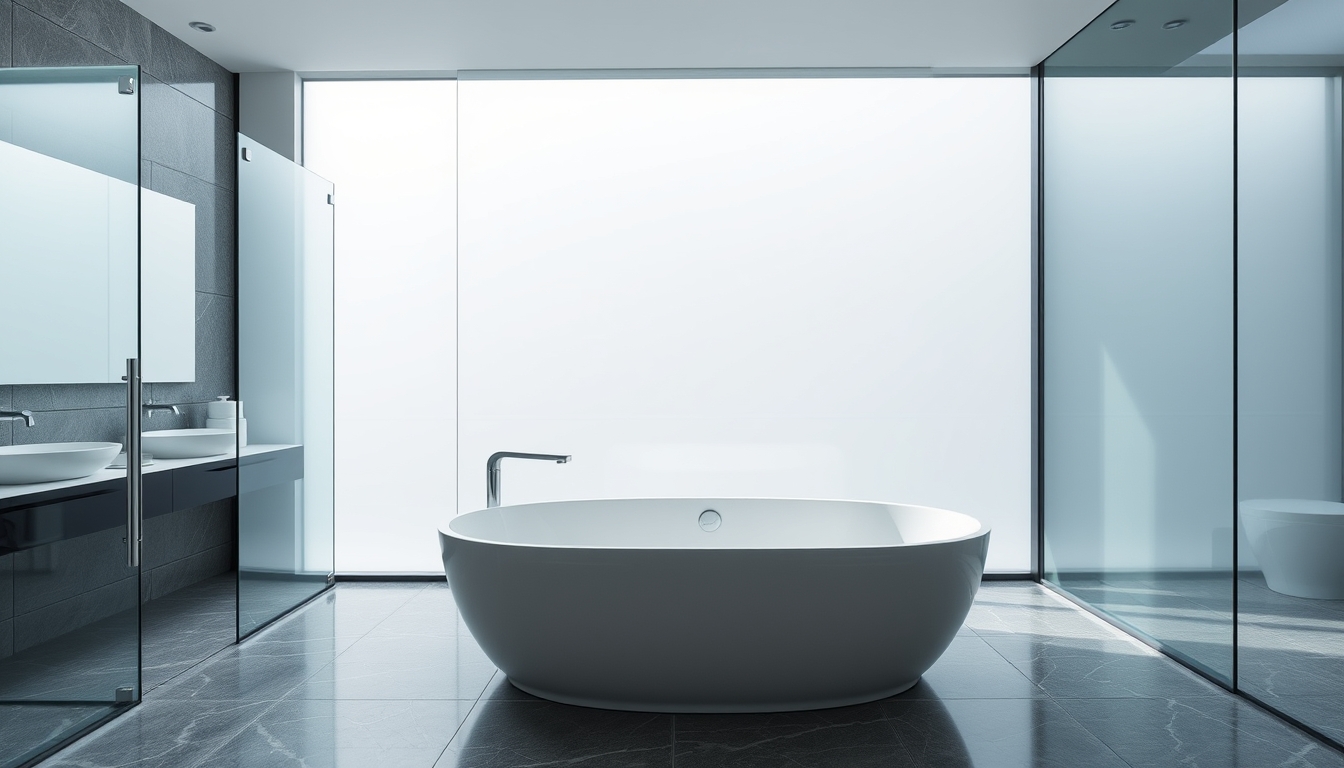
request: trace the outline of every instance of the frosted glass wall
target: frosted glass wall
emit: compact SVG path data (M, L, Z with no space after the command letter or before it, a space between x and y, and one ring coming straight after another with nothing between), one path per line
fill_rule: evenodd
M341 573L443 572L435 532L440 518L452 513L456 491L455 247L456 243L456 83L451 81L365 81L357 82L307 82L304 88L304 166L334 182L338 194L335 237L336 369L336 570Z
M939 79L464 81L459 84L459 512L485 506L485 457L498 450L572 453L573 463L506 462L502 493L504 504L553 499L631 496L770 496L876 499L946 507L975 515L994 527L988 570L1022 572L1030 569L1031 388L1030 95L1027 78Z

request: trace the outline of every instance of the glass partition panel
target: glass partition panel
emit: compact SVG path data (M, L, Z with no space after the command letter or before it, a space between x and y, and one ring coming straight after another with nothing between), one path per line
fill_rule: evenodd
M1233 31L1231 1L1193 4L1120 0L1045 62L1043 69L1043 509L1045 578L1204 671L1229 682L1232 674L1233 376L1233 152L1234 82L1230 58L1204 51Z
M1344 694L1344 447L1342 371L1341 194L1341 74L1344 70L1344 4L1289 0L1238 32L1238 370L1238 685L1245 693L1338 741L1344 741L1340 707Z
M328 587L333 573L333 202L333 185L258 143L239 134L239 400L236 413L239 444L239 561L238 615L239 637L247 635Z
M129 358L138 358L139 74L137 66L58 69L0 69L0 271L8 286L0 305L0 586L0 767L23 765L139 700L140 694L140 566L129 550L128 495L142 474L136 461L129 476L123 451L128 426L128 403L140 390L125 383Z

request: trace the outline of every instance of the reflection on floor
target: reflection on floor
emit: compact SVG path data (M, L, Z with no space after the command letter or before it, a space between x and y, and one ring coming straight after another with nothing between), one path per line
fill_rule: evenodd
M553 765L598 766L1068 766L1292 766L1344 768L1344 757L1255 707L1226 693L1038 586L1025 583L986 584L965 626L945 655L912 691L876 703L821 711L754 715L671 715L615 712L567 706L533 698L512 688L487 660L456 614L451 593L444 585L343 584L282 620L150 693L141 706L47 761L44 766L361 766L452 767Z
M230 571L207 579L146 603L142 609L143 655L143 687L147 693L220 650L234 643L236 639L236 606L237 572Z
M239 572L238 593L238 620L240 636L246 637L262 626L326 589L328 585L326 570L319 573L286 573L264 572L244 569Z
M1269 590L1262 576L1256 573L1241 577L1239 593L1239 683L1242 688L1266 703L1340 741L1344 741L1344 601L1295 598Z
M135 668L140 657L139 632L143 631L143 686L148 692L235 642L235 604L236 574L229 571L144 604L138 616L133 608L84 626L0 661L0 766L18 763L43 745L80 730L111 712L118 688L135 686Z
M1137 574L1133 573L1110 574L1100 578L1063 574L1060 581L1067 590L1091 605L1125 622L1152 638L1159 639L1172 653L1226 681L1230 681L1233 662L1232 641L1232 617L1233 589L1230 569L1205 573L1189 572Z
M1245 571L1238 580L1238 684L1241 689L1278 710L1344 742L1344 618L1344 600L1319 600L1292 597L1271 591L1259 571ZM1203 575L1117 575L1099 579L1067 578L1066 585L1071 592L1217 673L1229 677L1232 664L1231 637L1232 582L1228 571Z

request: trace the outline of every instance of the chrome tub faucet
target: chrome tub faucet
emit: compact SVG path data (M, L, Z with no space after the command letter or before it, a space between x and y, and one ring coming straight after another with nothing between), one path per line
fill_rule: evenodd
M500 506L500 464L503 458L512 458L551 461L561 464L569 462L572 457L568 455L539 454L514 452L496 452L490 456L487 462L487 508L492 508Z

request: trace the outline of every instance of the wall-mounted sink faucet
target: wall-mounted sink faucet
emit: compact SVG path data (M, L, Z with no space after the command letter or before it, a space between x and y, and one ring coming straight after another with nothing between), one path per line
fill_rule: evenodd
M0 420L4 420L23 421L27 427L35 427L35 420L31 411L27 410L18 411L0 410Z
M499 507L500 494L500 461L505 458L514 458L551 461L562 464L568 462L572 457L568 455L539 454L512 452L496 452L490 456L487 462L487 508Z
M147 418L152 418L155 412L164 411L170 412L174 415L179 415L182 413L179 405L155 404L143 404Z

